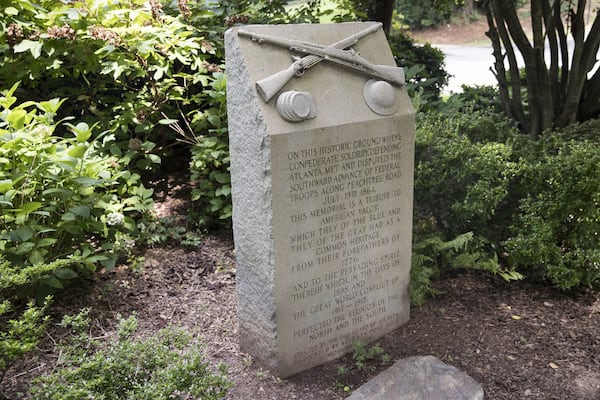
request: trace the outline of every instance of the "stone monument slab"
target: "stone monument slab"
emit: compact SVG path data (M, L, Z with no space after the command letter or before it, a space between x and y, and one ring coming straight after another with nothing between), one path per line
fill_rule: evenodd
M404 86L402 70L396 67L384 34L377 23L343 23L345 24L247 26L230 29L226 34L227 99L230 141L234 238L236 249L240 348L283 377L339 357L349 351L356 340L373 341L404 323L409 319L408 289L411 253L414 128L414 112Z

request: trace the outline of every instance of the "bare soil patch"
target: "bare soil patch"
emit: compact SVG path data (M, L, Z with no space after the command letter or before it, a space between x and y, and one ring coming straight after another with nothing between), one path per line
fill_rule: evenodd
M489 39L485 34L489 29L485 18L482 17L472 22L466 23L457 23L449 24L439 27L422 29L411 32L411 36L420 43L429 43L443 45L451 44L458 45L464 45L484 42L488 45Z

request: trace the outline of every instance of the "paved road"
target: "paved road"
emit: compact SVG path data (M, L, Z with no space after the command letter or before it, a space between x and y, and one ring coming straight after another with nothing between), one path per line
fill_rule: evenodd
M449 79L449 84L445 91L448 92L457 92L461 91L461 85L465 84L470 85L496 85L496 80L489 68L493 66L494 60L492 53L492 48L487 46L469 46L447 45L432 45L443 51L445 55L446 70L453 76Z
M446 69L453 76L450 80L449 84L445 91L448 92L456 92L461 91L461 84L474 85L497 85L496 79L490 69L493 65L494 59L491 46L470 46L448 45L436 45L431 45L443 51L445 55ZM572 57L574 43L570 37L567 43L569 50L569 57ZM521 54L516 50L516 55L519 65L523 66L524 64ZM547 64L549 62L549 47L546 45L545 55ZM591 76L600 65L597 61L596 65L588 75ZM600 51L596 57L600 59Z

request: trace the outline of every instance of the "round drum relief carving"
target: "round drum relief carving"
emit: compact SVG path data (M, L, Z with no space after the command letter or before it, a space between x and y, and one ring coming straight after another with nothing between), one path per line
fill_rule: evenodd
M291 122L298 122L314 118L316 115L316 107L313 98L310 93L306 92L292 91L288 91L281 93L277 99L276 107L280 116L284 119Z

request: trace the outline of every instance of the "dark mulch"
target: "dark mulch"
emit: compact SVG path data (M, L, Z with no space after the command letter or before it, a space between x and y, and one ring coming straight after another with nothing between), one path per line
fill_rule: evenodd
M431 354L465 371L483 385L487 399L600 399L600 291L584 290L568 295L543 287L520 282L509 284L484 273L464 271L441 279L434 287L442 293L422 306L413 308L410 322L378 341L392 361L409 356ZM371 364L367 370L357 371L350 356L280 381L239 350L235 302L235 266L233 244L228 235L206 237L200 248L158 248L145 251L145 268L137 272L124 266L99 276L96 281L80 288L76 296L60 301L54 309L55 321L64 313L76 312L82 306L92 307L93 329L103 336L113 332L117 315L137 314L142 334L149 335L170 323L195 329L206 343L207 356L214 362L222 361L229 365L229 374L235 385L227 399L340 399L345 397L343 387L355 388L387 366ZM10 399L25 399L22 394L33 376L51 371L57 356L52 344L65 334L55 324L40 349L8 372L3 389ZM340 367L350 370L342 375Z

